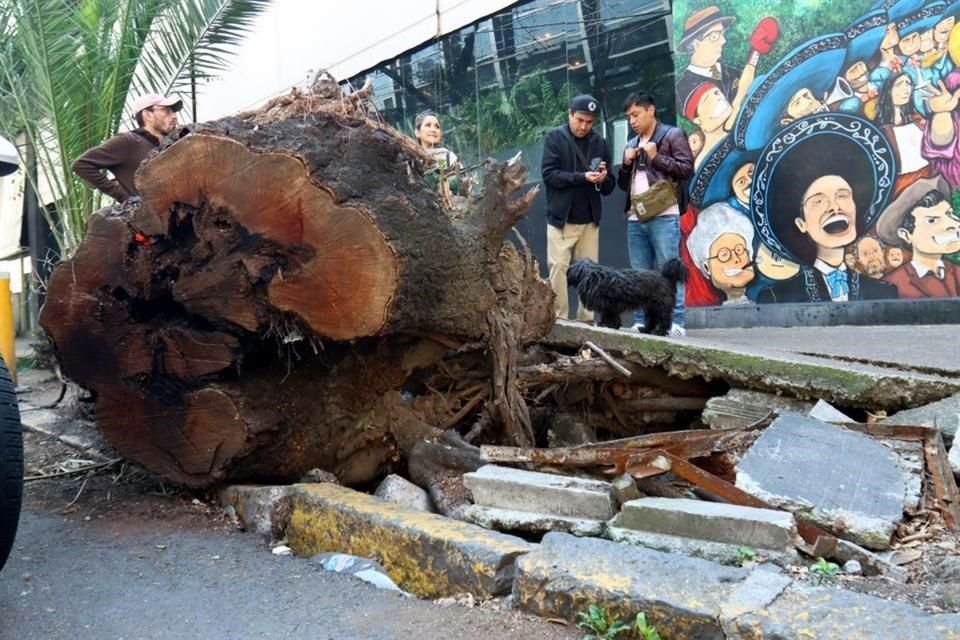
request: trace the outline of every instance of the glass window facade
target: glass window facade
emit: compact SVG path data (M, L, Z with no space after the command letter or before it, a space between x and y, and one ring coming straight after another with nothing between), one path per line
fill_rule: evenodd
M361 87L368 78L374 83L373 101L383 121L412 136L415 116L426 109L437 111L442 124L444 144L458 155L464 167L491 157L505 160L522 150L531 185L539 182L543 135L550 129L566 121L567 104L572 96L586 92L597 98L603 109L595 127L610 141L615 163L622 155L628 132L621 106L628 93L645 89L657 98L660 118L675 123L674 66L669 35L672 31L669 0L534 0L520 3L350 79L352 86ZM622 266L627 265L623 210L624 194L618 191L605 199L601 239L601 261ZM545 228L542 193L521 229L543 266L545 262Z

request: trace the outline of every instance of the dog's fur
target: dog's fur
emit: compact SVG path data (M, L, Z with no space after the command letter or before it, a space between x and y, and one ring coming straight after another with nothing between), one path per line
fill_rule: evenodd
M599 264L585 258L572 262L567 273L568 283L576 288L581 304L598 315L597 325L617 329L621 328L621 313L639 308L644 313L645 323L641 331L665 336L670 329L672 312L675 302L678 282L686 282L687 268L677 259L667 260L660 273L650 270L626 269L620 270Z

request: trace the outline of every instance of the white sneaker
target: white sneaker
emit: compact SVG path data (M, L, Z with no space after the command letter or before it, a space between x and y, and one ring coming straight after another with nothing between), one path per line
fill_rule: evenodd
M684 337L686 334L685 328L681 325L676 324L672 324L670 329L667 334L670 337Z

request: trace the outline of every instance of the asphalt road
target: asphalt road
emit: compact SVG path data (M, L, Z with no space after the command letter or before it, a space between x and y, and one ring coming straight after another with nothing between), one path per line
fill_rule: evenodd
M75 514L70 517L26 513L23 518L14 551L0 578L0 640L118 640L169 639L232 640L254 638L343 639L489 640L495 638L538 638L553 640L580 638L576 630L515 613L457 606L442 606L378 589L349 576L325 572L307 559L272 555L266 544L253 535L225 531L185 531L177 526L119 516L88 521Z

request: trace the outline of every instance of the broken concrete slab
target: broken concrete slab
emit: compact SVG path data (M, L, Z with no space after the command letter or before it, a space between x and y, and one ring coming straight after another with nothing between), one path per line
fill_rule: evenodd
M607 522L600 520L576 518L474 505L469 505L464 512L464 518L468 521L488 529L509 532L537 533L541 534L551 531L564 532L579 536L603 536Z
M718 618L722 605L748 574L744 569L723 566L702 560L591 538L580 538L561 533L547 533L539 547L519 559L513 593L514 602L521 609L545 617L572 620L576 612L586 610L591 603L606 608L613 616L631 621L638 612L645 612L649 623L670 632L670 637L721 640L725 637Z
M471 493L476 505L536 513L606 521L614 515L616 505L611 485L605 482L562 475L528 471L494 465L485 465L475 472L463 474L464 485Z
M767 565L763 565L753 570L749 575L731 594L728 600L721 605L720 619L722 625L727 626L735 619L746 614L761 611L772 603L792 582L791 578L784 575L778 570Z
M788 512L697 500L648 497L628 502L622 506L621 512L610 523L611 527L690 538L697 540L780 551L792 551L797 537L797 529L793 515Z
M853 561L859 562L865 576L873 576L882 575L897 582L906 582L909 576L905 570L889 562L881 556L846 540L821 536L810 551L811 557L821 557L842 564Z
M779 412L787 410L805 414L814 406L812 402L759 391L735 388L723 395L711 398L707 401L706 406L701 415L701 420L712 429L745 428L765 418L773 411Z
M671 554L701 559L724 565L738 565L738 556L744 545L716 542L673 535L633 530L608 525L605 534L610 540ZM801 564L801 558L794 549L784 550L761 549L755 550L764 561L783 567Z
M395 474L389 474L380 484L373 495L386 501L395 503L411 509L427 512L435 512L428 492L404 478Z
M924 468L924 447L923 442L891 439L879 439L877 440L895 452L898 465L906 475L907 483L907 491L905 496L904 507L905 513L914 514L920 511L923 494Z
M948 614L934 615L910 605L831 587L812 587L795 583L782 591L774 600L764 607L724 621L723 627L729 640L777 640L787 638L835 639L848 638L867 638L874 640L960 640L960 614Z
M938 401L895 413L887 417L883 422L896 425L908 425L932 427L940 430L946 443L952 441L960 428L960 392Z
M696 638L704 640L782 640L786 638L867 638L882 640L960 640L960 614L934 615L913 606L831 587L811 587L795 582L763 565L753 570L726 567L702 560L628 547L600 540L549 533L538 548L519 559L512 598L519 608L545 617L569 619L592 603L605 608L615 618L631 621L638 612L645 612L648 623L675 638Z
M624 473L613 478L611 483L617 502L621 505L633 500L643 497L637 485L636 481L631 475Z
M475 525L429 513L407 509L372 496L336 485L323 483L292 485L291 512L286 534L289 546L299 555L310 556L323 552L339 552L372 559L380 563L401 588L418 596L432 598L464 593L486 599L509 592L513 582L516 558L537 546L516 537L491 531Z
M736 486L769 504L791 511L799 519L813 523L844 538L872 549L888 549L897 524L902 520L908 484L906 475L900 467L895 453L869 436L797 414L784 413L765 430L736 466Z
M825 357L808 356L757 347L722 345L712 340L690 336L679 340L615 330L558 320L549 334L540 342L548 345L578 348L588 339L606 350L623 354L623 359L644 366L661 367L674 377L686 378L722 379L734 386L766 391L772 390L803 399L813 400L821 398L840 405L878 410L894 410L920 403L932 402L960 392L960 378L953 376L939 376L851 362L841 362Z
M841 423L856 422L829 403L821 399L814 406L807 414L809 417L829 423Z
M291 486L232 485L221 490L218 497L222 506L232 506L245 529L271 539L280 539L288 523L290 511L289 498L291 494Z

